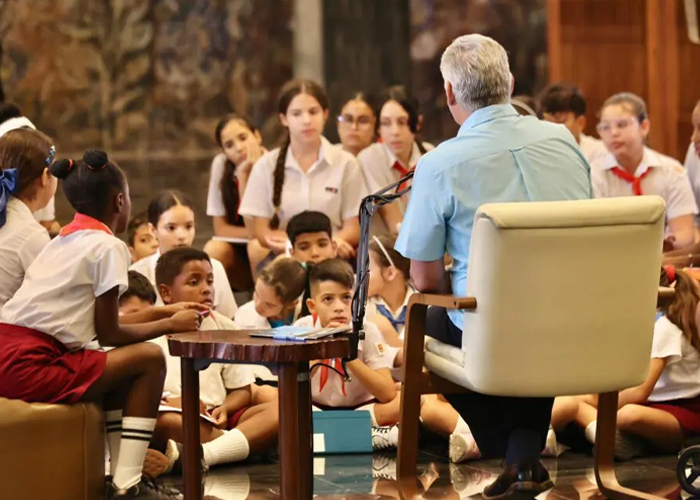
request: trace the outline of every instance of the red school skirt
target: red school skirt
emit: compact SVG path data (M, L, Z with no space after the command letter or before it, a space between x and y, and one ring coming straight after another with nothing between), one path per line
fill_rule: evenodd
M85 392L104 372L107 356L106 352L82 349L71 352L60 341L42 332L19 326L0 323L0 397L11 399L19 399L29 403L56 403L73 404L79 401Z
M646 406L664 411L671 414L679 423L683 431L684 439L700 436L700 396L692 398L658 402L647 402Z

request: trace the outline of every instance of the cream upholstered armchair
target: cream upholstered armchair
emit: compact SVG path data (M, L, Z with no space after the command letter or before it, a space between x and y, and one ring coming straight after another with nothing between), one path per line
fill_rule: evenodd
M409 302L405 346L398 467L402 498L420 498L414 487L420 394L473 391L500 396L544 397L596 393L600 395L596 441L596 475L600 491L609 498L654 498L620 486L614 474L613 459L618 391L643 383L648 372L657 299L668 292L659 293L658 285L665 217L664 201L659 197L647 196L579 201L489 204L481 207L475 217L470 249L466 298L439 295L415 294ZM462 350L429 338L424 352L426 306L465 309Z

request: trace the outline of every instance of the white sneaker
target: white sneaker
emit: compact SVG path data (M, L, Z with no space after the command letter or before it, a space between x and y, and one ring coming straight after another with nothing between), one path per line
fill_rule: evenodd
M372 438L373 450L376 451L396 448L398 444L399 432L398 424L390 426L372 427Z
M545 457L554 457L556 458L559 454L559 449L556 436L554 430L550 427L548 431L545 446L541 454Z
M449 448L449 458L452 463L460 463L469 460L475 460L481 458L481 454L477 444L472 434L470 433L453 433L450 435Z

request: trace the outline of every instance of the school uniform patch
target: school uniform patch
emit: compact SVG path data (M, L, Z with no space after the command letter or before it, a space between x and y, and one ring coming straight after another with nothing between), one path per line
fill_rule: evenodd
M386 347L385 345L381 343L377 343L376 345L376 349L377 353L381 355L385 355L386 353Z
M326 187L325 190L328 193L336 194L339 192L338 188L332 187Z

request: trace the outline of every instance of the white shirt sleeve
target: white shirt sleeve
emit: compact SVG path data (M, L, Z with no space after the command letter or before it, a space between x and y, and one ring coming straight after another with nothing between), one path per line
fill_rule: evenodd
M592 165L590 170L592 190L593 192L594 198L603 198L608 197L607 190L607 181L606 176L607 170L600 167L595 167Z
M362 175L369 193L374 193L378 191L386 185L383 178L379 177L384 166L385 160L382 156L382 150L380 145L375 144L370 146L359 153L357 158L359 162Z
M391 370L396 354L386 342L378 327L374 323L365 322L365 338L361 344L361 348L362 352L361 357L368 367L374 370L386 368Z
M229 390L234 390L246 387L255 383L255 377L252 365L236 364L226 364L222 366L221 374L225 388Z
M221 181L225 171L226 156L222 153L214 158L211 165L209 185L207 199L207 215L211 217L226 216L226 212L221 191Z
M672 219L682 216L692 214L697 214L698 210L689 179L684 169L680 167L669 169L668 174L668 183L665 190L666 194L665 198L667 205L667 219Z
M221 263L215 259L211 259L212 268L214 277L215 295L215 303L216 309L219 313L228 318L233 318L237 310L237 306L225 269Z
M115 238L113 244L112 242L103 249L97 259L93 264L93 289L96 297L99 297L108 291L115 287L119 286L119 296L128 289L128 271L130 260L130 256L127 248L125 244Z
M270 165L275 163L279 153L279 148L264 155L259 159L253 167L239 208L239 214L244 217L252 217L271 218L274 213L274 208L272 204L273 175L270 174Z
M682 359L682 331L665 316L661 316L655 323L654 328L651 358L663 359L668 358L668 364L674 363Z
M48 233L42 226L41 228L37 227L37 229L22 245L18 250L18 254L22 268L26 271L46 245L51 241Z
M351 158L345 170L342 189L342 203L341 214L343 221L358 216L360 204L362 200L368 193L358 160L354 158Z

